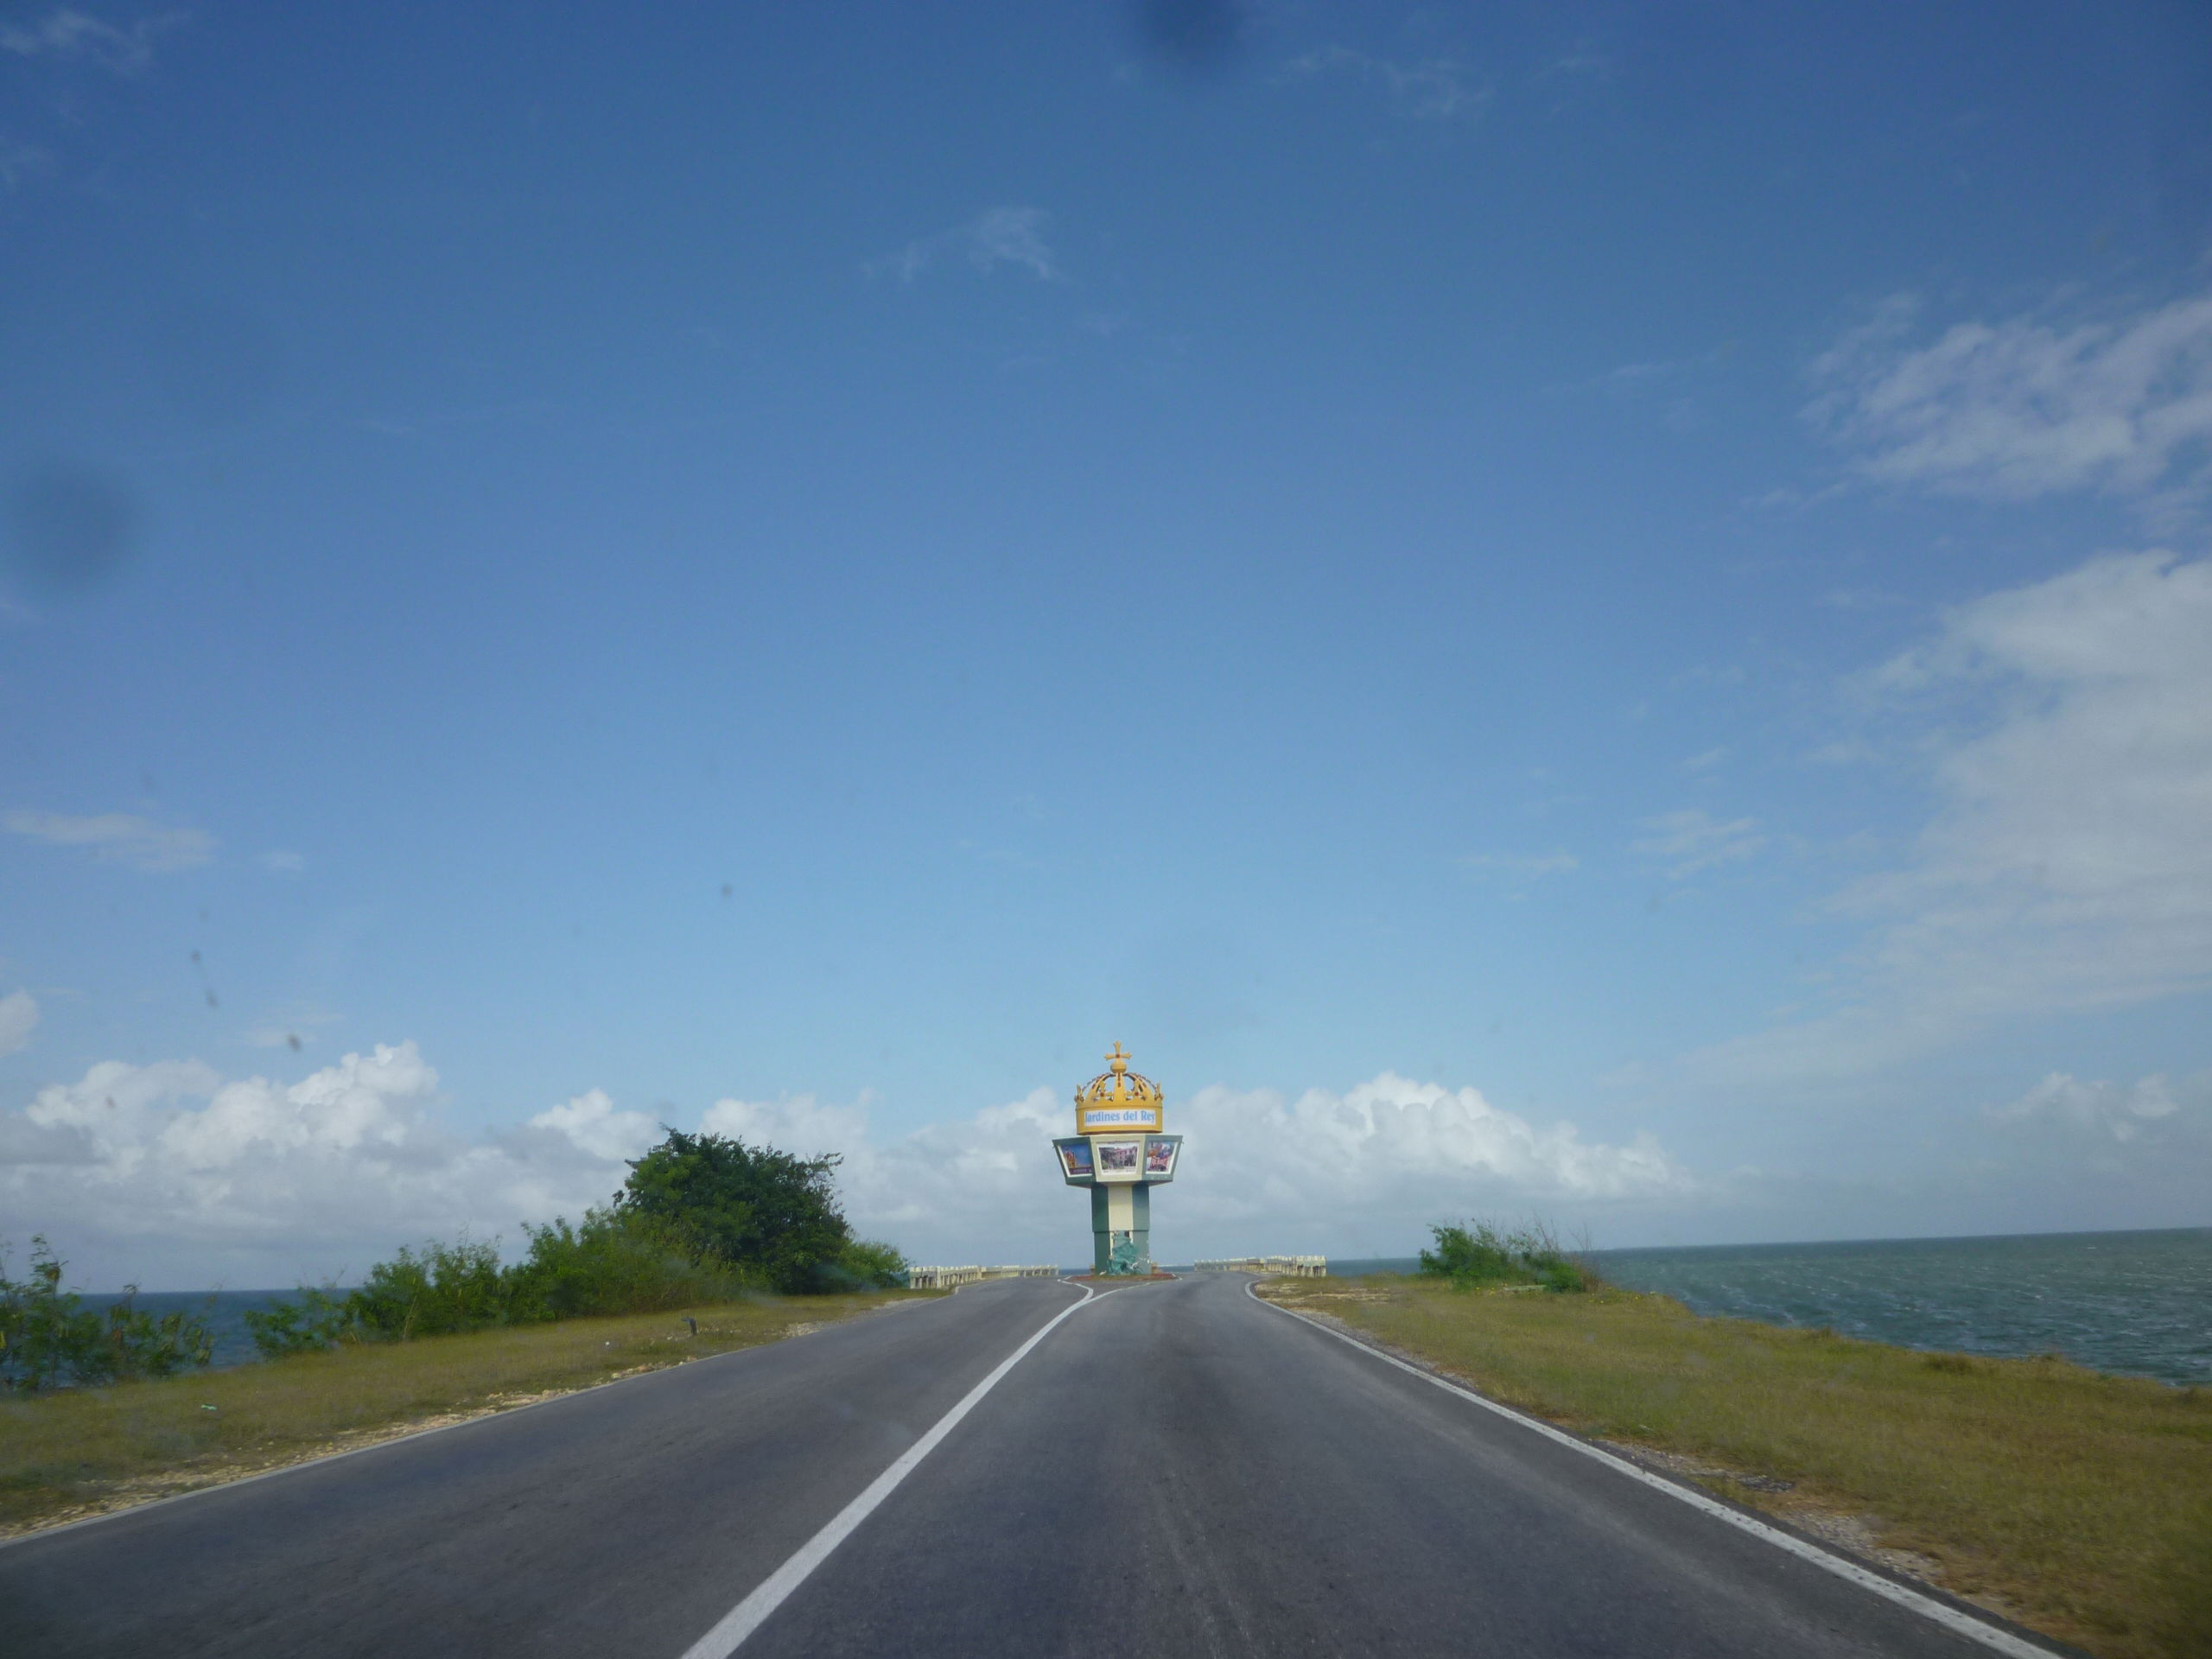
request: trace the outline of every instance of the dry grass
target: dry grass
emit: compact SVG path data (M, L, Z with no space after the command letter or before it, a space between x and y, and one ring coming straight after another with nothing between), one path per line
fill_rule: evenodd
M1347 1283L1280 1281L1265 1287L1270 1300L1334 1318L1469 1382L1487 1395L1591 1435L1625 1443L1726 1495L1884 1558L2107 1659L2178 1659L2212 1653L2212 1392L2102 1375L2056 1359L2002 1360L1926 1353L1815 1332L1695 1316L1669 1299L1611 1290L1588 1295L1480 1294L1381 1277Z
M699 1325L694 1338L678 1313L655 1313L513 1327L401 1344L364 1344L220 1371L28 1397L0 1396L0 1534L16 1534L594 1385L620 1376L793 1336L886 1305L934 1299L935 1293L891 1292L798 1299L767 1297L689 1310Z

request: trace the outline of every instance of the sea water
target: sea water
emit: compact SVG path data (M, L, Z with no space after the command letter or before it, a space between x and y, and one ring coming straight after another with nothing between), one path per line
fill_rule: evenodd
M136 1309L159 1317L179 1312L207 1325L213 1341L212 1365L219 1369L255 1360L258 1356L244 1314L249 1310L257 1310L296 1299L297 1291L266 1290L260 1291L179 1292L140 1293L132 1300ZM109 1305L123 1299L118 1294L84 1294L81 1300L85 1307L104 1311Z
M1593 1266L1624 1287L1672 1295L1699 1313L1812 1327L1916 1348L2017 1357L2054 1352L2093 1369L2189 1384L2212 1383L2212 1228L2168 1230L1606 1250L1592 1252ZM1331 1274L1414 1271L1416 1261L1331 1261Z

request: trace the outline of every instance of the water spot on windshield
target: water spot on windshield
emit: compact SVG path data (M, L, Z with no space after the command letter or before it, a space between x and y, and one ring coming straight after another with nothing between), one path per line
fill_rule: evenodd
M137 542L140 516L130 493L120 481L95 467L75 462L51 462L35 467L15 481L6 498L6 556L9 569L36 596L67 597L86 592L112 577L129 560Z

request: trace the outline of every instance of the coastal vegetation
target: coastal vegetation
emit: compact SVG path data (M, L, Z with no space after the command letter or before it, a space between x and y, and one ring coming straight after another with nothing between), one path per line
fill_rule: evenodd
M1569 1253L1548 1223L1535 1220L1518 1227L1502 1229L1485 1220L1432 1225L1433 1249L1421 1250L1418 1258L1422 1276L1443 1281L1459 1290L1522 1287L1555 1292L1584 1292L1598 1287L1603 1281L1580 1253Z
M1498 1273L1481 1294L1489 1255L1455 1255L1439 1229L1438 1261L1472 1260L1477 1272L1268 1283L1262 1294L1285 1306L1331 1317L1497 1398L1910 1572L2108 1659L2179 1659L2212 1650L2212 1391L2093 1372L2058 1358L2003 1359L1916 1351L1810 1330L1697 1316L1670 1299L1604 1287L1576 1294L1511 1294L1531 1280Z
M208 1363L213 1341L206 1321L182 1312L157 1316L135 1306L136 1286L102 1311L85 1308L80 1295L63 1288L64 1264L42 1235L33 1237L28 1273L20 1281L10 1276L4 1250L0 1249L0 1389L27 1392L61 1385L94 1385L168 1375Z
M932 1293L867 1290L787 1297L761 1291L683 1311L499 1326L429 1341L350 1343L256 1364L108 1387L0 1395L0 1533L20 1532L211 1484L641 1372L773 1341L902 1301L931 1300Z
M503 1266L495 1243L466 1239L404 1248L370 1269L358 1289L303 1287L295 1300L245 1315L257 1345L266 1357L321 1351L346 1341L397 1341L577 1318L654 1312L712 1303L764 1292L799 1296L903 1286L907 1263L893 1246L856 1238L838 1205L831 1177L840 1160L835 1154L807 1159L732 1138L669 1130L663 1141L634 1162L622 1192L573 1226L564 1217L545 1226L524 1225L526 1247L520 1259Z

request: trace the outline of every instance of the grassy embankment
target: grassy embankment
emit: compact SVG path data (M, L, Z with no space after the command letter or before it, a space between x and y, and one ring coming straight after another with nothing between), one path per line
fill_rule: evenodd
M760 1297L695 1308L696 1338L674 1312L511 1326L408 1342L359 1344L219 1371L25 1396L0 1395L0 1534L12 1534L219 1482L694 1358L768 1343L892 1303L933 1299L935 1293L878 1292L800 1298Z
M1360 1281L1277 1281L1264 1287L1268 1299L1336 1319L1467 1382L1486 1395L1586 1434L1663 1454L1656 1459L1723 1495L1849 1545L1873 1546L1895 1564L2107 1659L2172 1659L2212 1653L2212 1391L2101 1375L2056 1359L2000 1360L1927 1352L1742 1320L1699 1318L1669 1299L1609 1289L1580 1294L1457 1289L1381 1275Z

